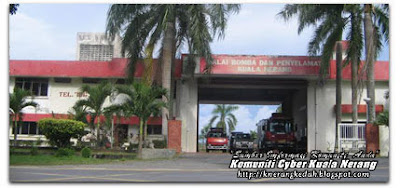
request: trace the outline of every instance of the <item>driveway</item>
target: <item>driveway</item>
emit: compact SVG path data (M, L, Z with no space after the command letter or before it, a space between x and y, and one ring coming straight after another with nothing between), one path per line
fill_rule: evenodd
M333 182L327 178L298 179L290 180L286 178L263 178L257 179L237 178L238 173L238 169L228 169L231 159L231 155L227 154L213 152L211 153L190 153L182 154L176 158L168 160L139 160L105 164L97 165L74 165L52 166L10 166L9 173L10 182L17 183L44 182L62 182L66 183L89 182L97 183L100 182L260 182ZM378 168L370 173L370 178L352 178L337 180L332 180L335 182L349 181L354 182L384 182L388 181L389 173L389 163L387 158L379 159Z

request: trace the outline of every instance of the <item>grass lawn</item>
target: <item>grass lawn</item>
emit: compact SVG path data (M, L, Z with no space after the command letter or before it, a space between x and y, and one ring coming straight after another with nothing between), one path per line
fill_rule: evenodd
M84 158L80 156L60 157L56 157L52 155L17 155L11 154L10 157L9 162L10 160L10 165L60 165L81 164L100 164L113 162L131 160L133 159L102 159L88 158Z

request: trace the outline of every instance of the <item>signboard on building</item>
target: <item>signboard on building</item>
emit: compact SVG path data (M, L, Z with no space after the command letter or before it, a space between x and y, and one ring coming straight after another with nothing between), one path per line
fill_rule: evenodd
M212 70L212 75L286 75L290 76L293 75L314 76L318 76L321 63L319 58L315 58L306 56L259 56L237 55L214 55L213 58L214 58ZM199 66L195 73L203 73L206 67L206 62L204 58L200 58Z

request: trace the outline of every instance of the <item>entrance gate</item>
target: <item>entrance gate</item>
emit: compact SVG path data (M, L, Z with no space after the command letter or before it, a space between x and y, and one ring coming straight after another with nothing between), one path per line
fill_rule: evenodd
M339 136L338 137L338 141L339 151L354 152L356 152L360 150L364 150L364 152L366 148L365 131L365 124L347 124L343 123L338 125L338 132Z

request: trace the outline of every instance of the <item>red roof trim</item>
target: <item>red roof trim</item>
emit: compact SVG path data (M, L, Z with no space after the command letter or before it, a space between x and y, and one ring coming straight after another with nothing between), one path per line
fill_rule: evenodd
M376 61L374 67L374 72L375 80L378 81L388 81L389 79L389 62L387 61ZM331 60L330 62L330 66L329 71L330 73L328 78L331 79L335 80L336 78L336 62L335 60ZM343 80L351 80L351 68L350 64L348 65L342 69L342 74ZM364 61L362 61L360 65L361 67L364 65Z
M348 114L352 113L352 105L350 104L343 104L341 105L342 111L343 114ZM366 109L367 109L366 105L358 105L358 111L359 115L361 113L366 113ZM384 106L382 105L375 105L375 111L376 113L380 113L384 111Z
M60 61L38 60L9 60L9 76L23 76L46 77L77 77L100 78L124 78L125 76L126 65L128 64L128 59L124 58L115 58L110 61ZM144 67L141 61L136 64L135 77L140 77L143 75L143 71ZM182 65L180 60L176 60L175 67L175 76L179 78L181 74ZM158 61L155 58L154 62L156 66L152 66L155 70Z

